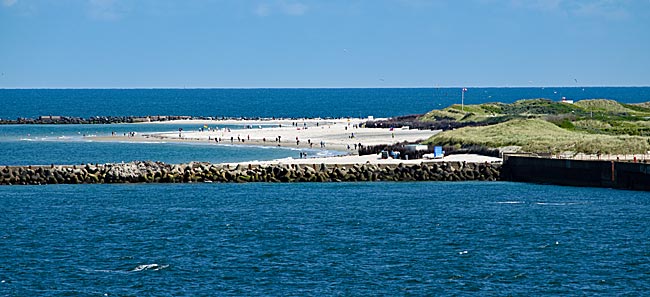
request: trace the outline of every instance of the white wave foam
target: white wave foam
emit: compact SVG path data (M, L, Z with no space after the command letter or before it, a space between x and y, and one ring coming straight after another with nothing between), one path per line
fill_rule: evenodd
M165 265L165 264L162 265L154 263L152 264L145 264L139 265L132 270L130 271L136 272L140 271L151 270L156 271L164 269L169 267L169 265Z
M496 202L494 203L501 204L523 204L526 202L520 201L498 201L500 202Z
M117 143L134 144L166 144L170 142L160 141L116 141Z
M345 155L345 153L337 151L325 150L320 150L315 154L319 157L323 157L340 156Z
M579 203L569 202L538 202L534 204L540 205L557 206L561 206L574 205Z

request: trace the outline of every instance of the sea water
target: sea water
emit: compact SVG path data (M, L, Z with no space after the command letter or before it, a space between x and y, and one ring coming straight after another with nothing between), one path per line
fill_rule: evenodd
M61 164L112 163L127 162L141 160L160 161L168 163L185 163L193 161L217 163L259 160L260 161L287 158L300 158L300 152L306 152L310 156L320 157L340 155L337 151L311 149L298 149L286 147L234 146L227 142L218 144L213 141L179 143L160 141L133 142L129 141L95 141L94 137L109 136L113 133L120 136L133 132L140 134L159 132L174 132L181 128L185 131L198 131L204 125L194 124L102 124L98 125L0 125L0 165L38 165ZM213 125L209 128L244 128L240 125L222 125L218 127Z
M0 187L0 296L231 296L415 295L644 295L650 283L650 230L646 224L650 213L650 197L648 193L595 188L579 188L498 182L428 182L404 183L377 182L373 183L229 184L65 185Z
M650 285L650 230L646 222L650 214L650 193L501 182L437 182L403 183L376 182L372 183L60 185L0 187L0 296L119 296L276 295L281 296L336 295L643 295ZM214 116L386 116L420 113L456 102L460 94L454 89L354 89L254 90L0 90L1 118L59 115L72 116L178 114ZM104 143L88 141L82 135L177 130L175 125L119 125L34 125L0 126L0 164L70 164L140 160L229 162L292 156L296 151L263 148L219 146L214 144L130 143ZM523 88L469 89L467 104L540 97L607 98L630 102L650 101L648 88ZM184 125L185 130L201 128Z
M385 117L422 113L461 103L461 88L386 88L382 89L53 89L0 89L0 119L14 119L18 117L34 117L52 115L85 117L98 116L189 115L193 116L238 117ZM464 97L466 105L490 102L501 102L508 103L521 99L546 98L557 101L564 97L574 100L604 98L628 103L650 101L650 87L533 87L527 88L468 88Z

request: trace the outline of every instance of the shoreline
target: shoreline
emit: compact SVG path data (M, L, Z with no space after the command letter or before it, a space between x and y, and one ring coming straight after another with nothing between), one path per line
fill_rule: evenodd
M330 120L305 119L301 121L284 119L271 121L261 120L214 121L196 120L182 120L174 121L175 124L195 124L204 126L196 131L160 132L156 132L139 134L103 136L88 136L83 139L93 141L124 142L158 142L181 143L210 143L218 145L271 147L294 149L306 154L306 158L295 158L293 162L301 162L296 160L315 160L307 150L337 151L346 156L357 156L360 146L389 145L406 141L411 142L423 141L440 132L439 130L412 130L405 128L392 129L388 128L366 128L362 127L363 119L353 118ZM215 126L211 127L208 123L224 125L231 125L235 123L248 127L241 129L219 128ZM324 162L333 163L328 158L336 158L341 156L330 156L322 158ZM362 158L355 163L367 163L368 159ZM262 127L262 125L278 125L271 127ZM279 162L278 159L264 162ZM388 161L376 161L384 163Z

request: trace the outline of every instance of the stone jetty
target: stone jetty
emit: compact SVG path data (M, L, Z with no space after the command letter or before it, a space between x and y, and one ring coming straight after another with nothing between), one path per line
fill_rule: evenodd
M314 164L308 165L268 165L264 166L244 165L233 166L196 162L184 164L166 164L161 162L137 161L138 162L103 164L92 164L68 166L7 166L0 168L0 185L78 184L123 183L194 183L209 182L232 183L259 182L346 182L369 181L494 181L500 179L501 164L480 163L448 162L424 163L413 165L377 165L371 164L337 165Z

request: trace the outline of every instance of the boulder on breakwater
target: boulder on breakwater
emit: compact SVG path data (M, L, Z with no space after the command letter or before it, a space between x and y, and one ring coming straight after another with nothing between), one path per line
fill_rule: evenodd
M100 164L91 164L68 166L5 166L0 169L0 185L78 184L119 183L181 183L204 182L231 182L235 183L252 182L343 182L372 181L492 181L500 179L501 164L453 162L422 163L414 165L377 165L371 164L337 165L316 164L306 165L273 165L261 166L241 165L233 166L195 162L184 164L166 164L161 162L137 161L126 163Z

